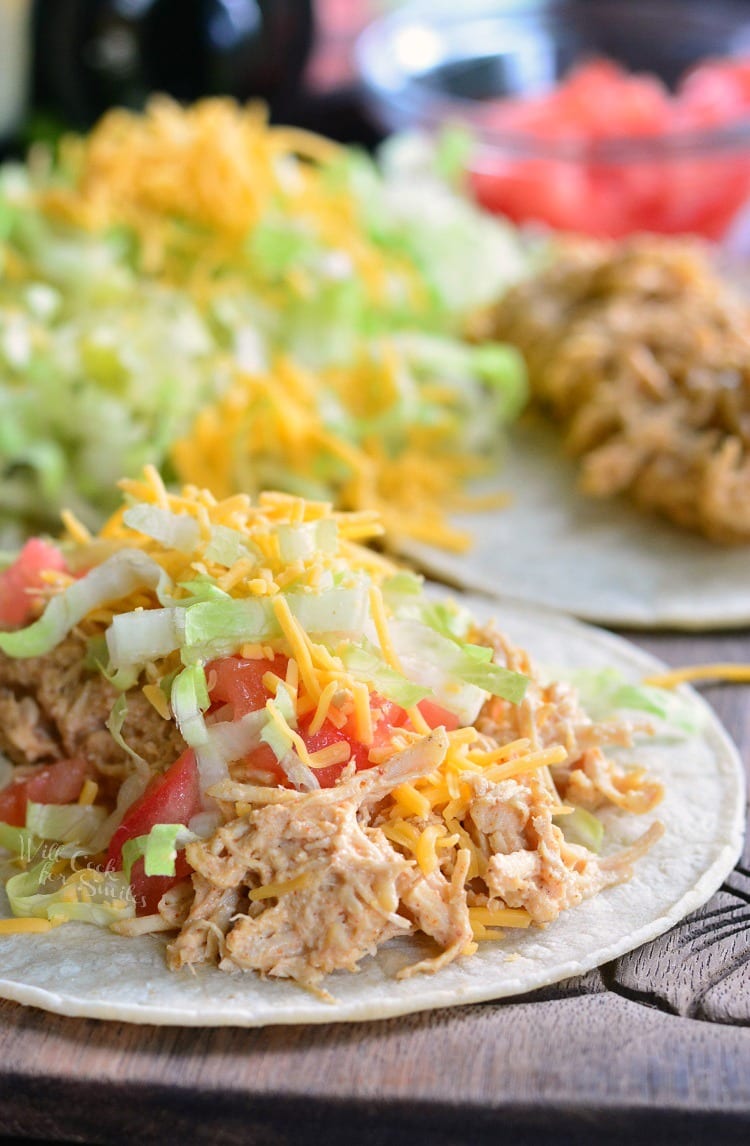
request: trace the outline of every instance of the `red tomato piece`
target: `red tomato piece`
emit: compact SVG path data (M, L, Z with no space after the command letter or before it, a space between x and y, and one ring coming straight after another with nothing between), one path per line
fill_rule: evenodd
M120 870L122 866L122 847L128 839L148 834L152 827L161 823L179 823L187 825L190 819L202 809L197 763L192 749L187 749L164 774L154 778L141 796L130 807L113 835L108 848L107 865L110 869ZM136 861L131 872L131 885L135 897L137 914L150 914L155 912L162 894L191 871L183 853L179 853L174 876L146 876L143 867L143 860Z
M29 800L36 803L61 805L75 802L79 796L85 779L91 768L84 759L74 758L63 760L47 766L40 767L25 777L17 779L0 792L0 821L15 826L24 826L26 819L26 807Z
M309 731L315 713L310 713L300 721L299 732L307 750L312 754L345 741L350 752L346 761L314 770L321 787L329 787L336 783L346 765L353 760L358 771L372 766L369 757L371 749L382 746L392 729L408 723L408 713L400 706L374 693L370 697L373 726L373 744L365 745L357 739L354 716L349 716L340 728L328 718L314 734ZM263 683L263 676L270 671L283 679L287 670L288 658L278 654L273 660L252 660L232 656L208 664L207 671L212 707L215 711L229 704L235 719L264 707L271 694ZM267 772L281 784L287 784L288 780L269 746L261 743L250 755L248 762L259 771ZM457 717L437 704L426 700L418 705L430 727L444 726L450 730L458 726Z
M423 717L429 726L433 729L443 726L447 731L453 731L459 727L460 722L457 716L437 703L427 698L419 702L418 707Z
M724 237L750 196L750 173L741 148L664 156L644 152L642 157L605 162L596 150L603 139L635 140L722 127L742 119L750 108L750 59L707 60L688 74L672 95L655 76L630 74L609 60L594 60L573 71L550 92L527 99L489 101L477 116L481 125L495 132L522 133L549 145L549 154L532 158L509 147L479 150L470 164L469 185L479 204L516 222L536 221L558 230L615 238L639 231L700 234L713 240ZM569 159L553 150L562 143L572 144Z
M180 881L190 876L193 870L185 857L185 853L181 850L177 853L174 876L146 876L143 859L138 859L133 865L131 871L130 884L136 907L136 915L150 915L156 913L162 896Z
M350 748L349 760L323 768L315 769L315 775L321 787L325 788L332 787L338 780L344 768L350 760L354 760L356 770L359 771L371 767L369 756L370 747L363 745L354 738L350 721L341 730L328 720L324 721L320 730L312 735L309 731L310 718L301 724L300 732L309 752L313 753L344 741Z
M271 694L262 681L264 674L270 671L284 679L288 662L288 658L278 654L273 660L256 660L232 656L211 662L206 667L206 672L212 705L228 704L232 706L234 719L264 707Z
M59 549L40 539L33 538L26 542L14 563L0 574L0 629L10 629L20 627L26 624L34 613L34 601L29 591L41 588L43 584L42 573L48 570L64 571L66 567L65 559Z

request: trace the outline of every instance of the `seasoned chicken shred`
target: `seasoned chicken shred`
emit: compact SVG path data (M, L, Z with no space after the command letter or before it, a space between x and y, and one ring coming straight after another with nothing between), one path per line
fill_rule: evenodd
M445 755L448 740L441 729L393 758L386 765L368 771L336 788L309 793L275 792L275 802L261 803L219 829L208 843L192 843L186 852L198 880L195 903L177 939L170 945L168 958L172 967L206 960L218 934L222 969L254 970L271 977L292 978L308 986L335 970L355 971L361 959L392 937L410 932L415 926L436 938L441 946L456 953L473 939L462 881L450 883L439 872L428 882L369 820L368 807L397 786L436 770ZM250 803L264 799L263 790L225 784L213 792L219 798L239 795ZM224 900L227 890L240 886L245 899L245 907L227 918ZM212 893L218 896L216 913L207 916L206 905ZM398 913L403 902L412 918Z
M580 460L580 488L597 499L627 492L639 505L720 542L747 542L750 537L750 307L721 280L703 250L680 239L641 237L619 244L572 241L562 244L553 262L508 292L490 312L477 321L476 334L513 342L526 357L532 391L540 408L563 426L568 451Z
M270 978L290 978L314 990L333 971L356 971L364 958L395 937L420 933L432 939L437 951L400 971L401 976L434 971L475 949L472 910L515 916L510 925L547 924L583 899L630 877L632 861L654 844L662 829L654 824L632 847L605 859L567 840L554 818L566 812L564 800L575 794L578 803L595 809L609 802L634 812L649 811L661 797L661 787L638 771L621 769L604 755L602 744L629 745L630 727L616 720L597 724L582 711L573 688L561 682L542 686L527 655L491 627L475 632L474 639L492 647L496 661L530 676L526 699L518 706L493 697L477 719L477 744L483 751L510 744L509 762L552 747L565 759L551 769L543 766L497 782L481 769L463 774L458 789L459 833L447 838L444 820L433 811L410 824L397 819L397 793L441 776L450 742L442 728L398 750L385 763L342 779L336 787L304 792L226 780L211 790L226 818L211 838L188 844L187 857L194 870L192 902L167 953L172 969L215 961L223 971L254 971ZM435 850L435 861L425 866L400 842L406 829L447 845ZM175 918L174 901L166 897L160 908L163 918Z
M266 978L290 979L325 996L321 982L334 972L355 972L389 940L420 935L428 947L398 974L430 973L476 950L476 941L501 935L499 928L548 924L581 900L630 877L633 863L660 835L655 823L629 848L604 858L564 838L564 817L576 807L595 811L607 804L635 814L651 811L662 796L661 786L638 769L623 767L604 753L605 746L630 746L634 724L617 720L594 722L581 707L574 687L564 682L543 683L526 653L489 625L468 634L472 643L491 649L494 662L529 678L525 698L516 704L493 695L486 701L472 728L422 734L413 727L391 727L388 747L379 746L362 772L349 765L335 786L322 788L300 761L301 788L269 786L242 758L229 768L229 777L209 790L215 813L211 833L187 844L186 857L193 873L162 896L157 915L127 919L113 925L123 936L174 930L166 955L172 970L216 964L224 972L255 972ZM72 634L47 656L16 660L0 654L0 750L21 764L23 774L66 757L80 760L105 793L129 775L135 797L168 760L175 760L186 748L175 724L160 717L139 687L128 690L124 734L141 759L136 775L132 758L113 738L107 723L117 692L102 674L86 666L84 638Z

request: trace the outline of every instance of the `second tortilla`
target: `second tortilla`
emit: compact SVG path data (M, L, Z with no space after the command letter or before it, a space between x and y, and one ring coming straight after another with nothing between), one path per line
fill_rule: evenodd
M449 553L414 541L403 541L399 551L431 574L465 588L535 603L611 626L700 630L727 628L750 623L750 548L725 549L635 508L623 498L602 503L586 497L576 489L577 467L564 453L559 431L530 417L515 428L504 469L493 481L494 488L508 491L511 501L507 508L492 513L463 514L452 522L472 534L473 546L464 554Z

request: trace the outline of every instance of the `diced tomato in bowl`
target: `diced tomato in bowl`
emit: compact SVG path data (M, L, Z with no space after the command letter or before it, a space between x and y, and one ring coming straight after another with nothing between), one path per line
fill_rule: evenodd
M631 74L610 61L595 60L578 68L548 93L531 99L490 101L476 114L481 138L469 165L468 186L481 205L518 223L536 222L557 230L614 238L640 231L677 234L690 233L721 240L750 199L750 60L709 60L689 73L672 94L655 76Z

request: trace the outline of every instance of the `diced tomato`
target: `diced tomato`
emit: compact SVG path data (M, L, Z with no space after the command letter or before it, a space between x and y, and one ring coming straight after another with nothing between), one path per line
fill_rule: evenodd
M0 574L0 629L10 629L20 627L27 623L34 611L34 600L29 591L43 587L42 573L48 570L64 571L66 567L65 559L59 549L40 539L31 539L25 543L14 563Z
M197 764L193 751L188 748L164 774L155 778L127 811L121 823L115 831L110 842L107 858L107 866L118 871L122 866L122 848L127 840L143 835L147 835L154 825L162 823L179 823L187 825L190 819L201 810L201 797ZM183 853L178 853L175 876L145 876L143 860L137 860L132 869L131 882L138 914L151 914L155 912L162 894L191 872Z
M309 730L314 717L312 712L300 721L299 731L307 749L312 754L345 741L349 749L347 761L316 769L315 774L322 788L336 783L347 763L353 760L357 771L372 766L369 756L371 749L382 746L393 728L401 727L408 723L408 714L402 707L376 694L371 694L370 701L373 726L373 744L365 745L358 740L354 716L350 714L340 727L329 719L324 720L320 729L313 733ZM207 666L207 674L213 710L229 705L235 720L264 706L271 695L263 683L263 676L270 671L282 679L286 676L288 658L278 655L272 660L250 660L238 657L226 657ZM269 774L283 785L288 781L270 747L262 743L252 752L249 762L255 769ZM459 723L455 715L433 702L424 699L418 706L430 727L444 726L449 730L455 729Z
M270 671L283 679L287 669L288 658L278 654L273 660L259 659L249 659L233 656L228 657L209 663L206 668L212 705L227 704L232 706L234 719L264 707L271 694L262 681L263 676Z
M476 118L490 132L532 136L543 146L534 157L498 146L479 148L470 164L469 187L480 204L517 222L537 221L558 230L615 238L639 231L699 234L712 239L723 237L750 197L750 163L744 146L655 154L644 151L642 155L605 160L597 149L603 140L641 140L724 127L744 119L750 111L750 60L746 59L708 60L689 73L671 94L655 76L631 74L609 60L593 60L575 70L548 94L525 99L488 101ZM566 143L567 155L556 148Z
M448 731L453 731L459 727L460 721L456 715L435 702L427 698L419 702L418 707L427 724L434 729L442 726Z
M27 800L43 804L66 804L75 802L79 796L85 779L90 769L86 761L77 757L38 768L24 778L13 781L0 792L0 821L16 826L24 826L26 819Z
M136 915L154 915L158 910L158 906L162 896L179 882L191 875L192 869L185 857L185 853L181 850L177 854L175 862L175 874L171 876L146 876L143 859L136 860L131 869L130 884L136 906Z

